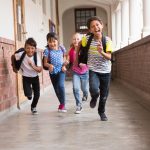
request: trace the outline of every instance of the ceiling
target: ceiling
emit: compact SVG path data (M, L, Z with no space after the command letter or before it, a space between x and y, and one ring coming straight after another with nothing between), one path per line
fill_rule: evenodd
M103 4L110 5L118 3L120 0L91 0L91 1Z

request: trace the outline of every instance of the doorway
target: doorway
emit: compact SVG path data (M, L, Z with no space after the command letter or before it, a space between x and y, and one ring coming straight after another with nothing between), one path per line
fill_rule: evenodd
M26 34L25 23L25 19L24 4L24 0L13 0L14 16L14 31L15 31L14 33L16 50L22 47L24 47L24 43L26 39ZM17 107L20 108L20 103L24 102L26 98L25 98L23 90L22 81L22 77L18 72L17 77L17 94L18 96Z

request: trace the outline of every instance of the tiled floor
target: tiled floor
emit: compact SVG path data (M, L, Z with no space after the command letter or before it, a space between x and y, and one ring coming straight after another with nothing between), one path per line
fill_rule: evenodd
M150 111L142 104L142 100L131 92L117 84L112 82L109 97L107 102L106 111L109 120L105 122L100 121L99 117L97 113L97 106L94 110L89 107L90 96L88 101L83 104L83 110L81 114L74 114L75 108L75 101L72 92L72 86L71 82L67 81L66 84L66 89L67 105L68 113L57 113L58 101L56 97L52 88L43 95L41 97L39 101L38 107L39 115L31 115L30 109L30 105L27 105L25 108L1 121L0 124L0 150L81 150L79 149L86 150L150 150Z

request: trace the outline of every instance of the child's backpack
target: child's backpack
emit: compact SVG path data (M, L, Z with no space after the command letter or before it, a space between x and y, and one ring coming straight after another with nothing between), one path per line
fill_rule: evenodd
M13 69L13 70L16 74L18 70L19 71L21 65L24 58L26 54L25 49L23 48L21 48L17 50L11 57L11 61ZM15 55L16 54L20 52L23 52L19 60L16 60ZM34 55L34 60L36 66L37 64L37 52L35 52Z
M92 33L89 33L89 35L90 35L86 45L85 46L81 43L79 50L78 57L78 63L82 63L87 64L88 55L88 51L92 40L94 36ZM106 37L104 36L102 36L102 43L104 51L105 53L106 51Z
M48 67L44 66L44 57L46 56L43 56L42 61L43 69L48 71L50 69ZM59 48L62 50L63 54L64 55L66 51L65 47L61 45L59 45ZM48 58L50 58L50 51L49 54ZM46 48L43 53L44 55L45 50L47 50ZM50 64L50 59L49 62Z

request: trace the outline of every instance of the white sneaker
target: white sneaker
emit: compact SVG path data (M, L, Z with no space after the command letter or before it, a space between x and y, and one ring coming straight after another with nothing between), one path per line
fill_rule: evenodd
M58 112L66 113L68 111L65 109L58 109Z
M75 113L76 114L80 114L82 110L82 109L81 105L80 107L77 107Z
M31 111L33 115L37 115L38 113L35 107L30 109L32 110Z

